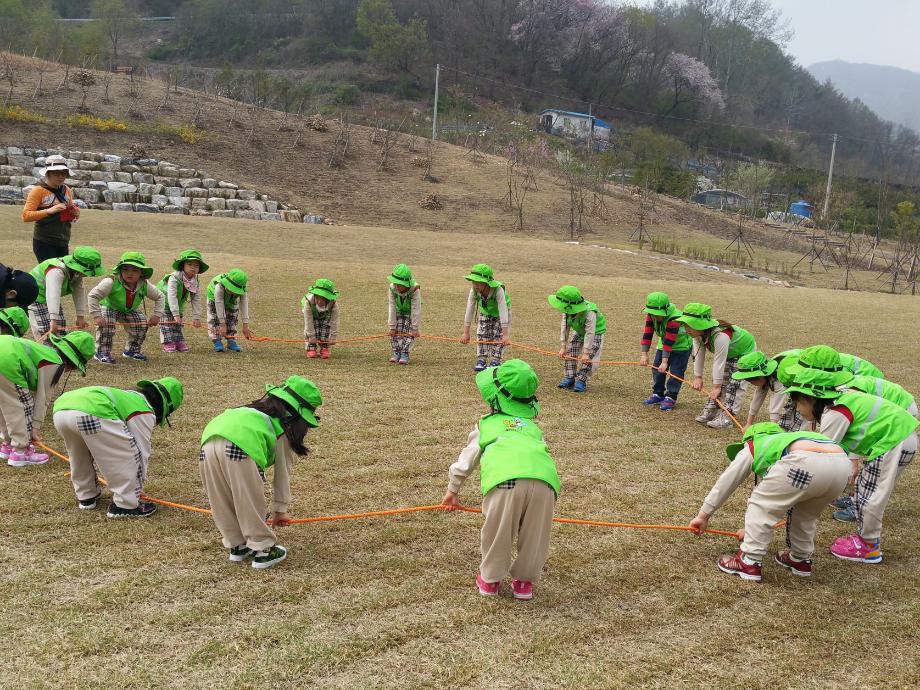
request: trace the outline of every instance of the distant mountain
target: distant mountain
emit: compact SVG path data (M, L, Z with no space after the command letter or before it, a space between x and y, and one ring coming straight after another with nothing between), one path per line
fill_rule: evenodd
M867 64L857 64L837 60L817 63L807 68L816 79L822 82L829 78L842 94L850 98L858 98L880 116L884 118L920 131L920 74L896 67Z

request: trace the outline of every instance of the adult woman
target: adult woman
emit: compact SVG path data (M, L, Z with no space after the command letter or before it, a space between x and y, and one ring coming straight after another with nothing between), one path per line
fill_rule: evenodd
M39 263L48 259L62 257L68 255L72 222L79 218L80 210L74 203L72 191L64 182L71 174L65 158L59 155L47 156L42 179L30 192L25 202L22 214L23 222L34 222L33 251Z

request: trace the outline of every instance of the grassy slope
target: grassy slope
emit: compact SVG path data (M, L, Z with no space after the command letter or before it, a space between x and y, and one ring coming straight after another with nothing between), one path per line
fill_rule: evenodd
M280 535L292 554L282 567L261 573L229 564L209 519L167 508L146 522L107 522L102 512L78 512L61 462L24 470L0 467L4 540L0 540L0 631L8 641L0 687L89 687L115 679L121 687L589 687L705 685L739 687L911 686L918 683L916 572L920 569L916 469L906 472L886 516L885 564L873 568L835 561L824 549L847 528L825 516L820 525L815 577L804 583L769 565L760 587L718 574L713 561L733 540L674 533L557 526L545 578L532 604L481 600L471 587L478 560L478 516L437 513L292 527ZM108 264L124 249L141 248L161 273L180 246L197 245L217 272L238 264L252 275L253 328L259 334L297 338L301 321L296 305L308 282L320 274L334 278L342 291L343 338L385 330L385 275L396 261L411 263L425 293L424 332L458 335L467 286L461 277L472 262L489 259L515 300L514 340L554 348L559 324L544 296L561 283L575 282L603 307L609 320L606 359L635 359L645 293L665 286L677 302L704 300L752 330L767 351L824 340L877 362L895 380L911 385L920 369L891 343L912 342L913 318L905 318L907 297L771 288L726 276L677 267L666 285L650 278L659 263L636 257L542 241L422 232L341 226L312 232L290 225L88 212L75 230L78 241L98 245ZM203 505L196 465L198 435L213 414L256 397L264 384L297 372L315 379L325 394L321 426L309 439L313 452L295 468L294 516L342 513L438 502L446 482L446 471L483 408L471 379L472 347L420 342L409 368L392 368L384 341L339 346L329 362L308 361L294 344L247 343L241 356L209 354L204 334L192 331L190 356L165 356L151 337L148 365L120 361L113 369L92 366L85 380L70 379L70 387L101 383L129 386L139 377L176 374L186 383L187 401L169 428L157 430L147 490L155 496ZM561 367L552 359L529 355L543 383L541 422L564 481L558 515L642 522L684 523L692 516L725 462L722 447L733 435L704 429L693 423L701 398L687 390L677 411L667 417L638 403L648 391L647 373L628 367L605 367L582 398L555 389ZM0 234L12 265L31 266L26 229L13 208L0 207ZM745 491L740 491L714 520L715 527L740 527ZM479 500L474 479L460 496L474 506ZM61 446L49 425L44 438Z

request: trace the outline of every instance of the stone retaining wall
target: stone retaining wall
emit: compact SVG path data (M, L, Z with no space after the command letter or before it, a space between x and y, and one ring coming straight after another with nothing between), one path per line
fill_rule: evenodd
M251 189L240 189L237 184L209 177L202 171L151 158L136 159L103 153L56 149L36 149L0 146L0 204L22 204L32 188L40 179L46 156L57 154L66 157L72 174L67 181L80 207L102 210L239 218L254 220L297 222L320 224L329 222L322 216L303 213L298 209L271 199L267 195Z

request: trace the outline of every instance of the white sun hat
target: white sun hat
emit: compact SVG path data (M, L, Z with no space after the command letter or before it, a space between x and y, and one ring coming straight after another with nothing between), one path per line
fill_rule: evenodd
M52 155L45 158L45 166L41 172L43 176L52 171L64 171L70 174L70 170L66 160L63 155Z

